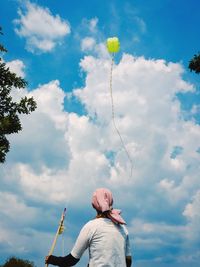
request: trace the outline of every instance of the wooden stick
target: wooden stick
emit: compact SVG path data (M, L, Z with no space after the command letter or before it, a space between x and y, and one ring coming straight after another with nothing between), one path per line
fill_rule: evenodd
M55 236L50 250L49 249L49 253L48 256L52 255L53 252L57 241L58 236L61 232L61 230L63 226L66 212L66 208L65 208L61 216L60 222ZM48 264L45 264L45 267L48 267Z

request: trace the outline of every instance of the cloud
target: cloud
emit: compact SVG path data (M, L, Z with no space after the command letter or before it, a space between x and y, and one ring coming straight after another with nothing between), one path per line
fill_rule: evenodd
M181 248L184 240L184 232L187 227L180 225L171 225L164 222L151 222L145 221L138 219L134 219L131 224L130 231L134 237L133 241L138 251L142 251L144 256L140 255L140 260L152 260L156 261L158 260L164 262L169 258L174 258L173 260L177 261L178 256L178 252ZM173 245L173 251L168 251Z
M91 37L87 37L83 39L81 43L81 50L84 51L89 51L93 49L96 43L95 39Z
M20 18L14 21L16 27L15 31L17 35L26 39L26 47L28 51L35 52L48 52L52 51L57 44L60 44L63 38L70 33L70 24L65 20L61 19L59 15L53 16L48 8L44 8L37 5L26 0L24 10L19 9L18 13Z
M192 241L197 241L197 243L199 242L200 228L200 190L198 190L194 196L192 198L192 202L187 204L183 212L183 214L188 220L188 226L186 234L188 238Z
M193 219L197 217L197 219L200 215L200 191L198 191L194 197L192 203L188 204L187 205L183 214L190 219Z
M14 60L6 63L7 66L9 67L10 71L15 73L19 76L23 78L25 77L25 71L24 73L25 66L23 62L24 61L22 61L18 59L16 60Z
M18 203L19 207L24 210L32 204L33 209L30 216L36 216L48 208L56 212L58 207L68 204L75 212L79 213L80 209L88 211L91 206L90 201L92 192L98 187L109 187L113 192L115 200L114 205L122 209L125 218L130 226L131 238L136 258L140 260L145 260L142 255L144 249L153 262L165 261L165 255L174 262L183 261L183 255L198 255L196 245L199 240L199 236L194 240L193 235L198 226L199 186L199 173L200 159L199 146L200 126L193 120L185 121L177 93L182 92L196 93L194 86L183 79L184 70L181 64L152 59L124 54L119 63L113 65L113 96L116 122L126 146L133 160L134 167L132 177L130 177L130 165L119 138L113 127L109 86L110 78L110 60L104 57L85 56L80 63L81 70L85 73L85 83L83 87L74 89L71 94L84 106L86 114L82 115L65 110L64 102L69 100L57 80L39 86L28 94L35 96L39 108L29 116L22 116L23 131L11 137L11 150L0 174L1 180L2 199L11 196L8 208L13 203ZM31 229L27 230L31 237L26 236L21 239L20 247L26 247L26 242L34 236L33 249L47 233L42 229L41 238L38 234L38 226L31 225ZM15 240L9 237L10 244L16 244ZM18 237L14 229L13 236ZM73 241L73 234L68 234Z
M96 17L94 18L92 18L89 22L89 29L91 32L95 32L97 27L98 22L98 18Z
M98 33L98 27L97 27L99 19L96 17L93 18L89 19L84 18L82 21L81 26L81 27L82 30L86 31L92 35L92 34L95 35Z
M146 27L147 29L145 21L141 18L137 16L134 17L136 18L134 18L139 28L142 33L146 33L147 30Z
M130 31L131 36L131 40L132 40L134 44L139 44L142 39L141 36L146 34L147 32L147 24L144 18L139 14L139 10L137 8L135 4L125 3L124 8L125 16L126 16L128 20L132 22L132 26L133 30Z
M85 53L86 54L90 53L90 55L94 55L96 58L96 56L100 58L109 58L109 54L105 45L105 42L102 42L103 39L104 41L106 37L103 35L98 26L98 21L99 21L97 17L93 17L95 18L89 19L84 18L82 21L81 25L77 28L76 33L76 38L78 39L80 43L81 51Z
M1 218L4 218L3 221L5 221L5 216L6 218L7 216L8 223L11 219L14 223L15 222L16 227L19 223L23 225L25 225L24 224L33 222L34 219L35 221L37 214L37 209L35 208L26 206L26 205L23 201L23 199L20 199L19 196L13 194L9 192L0 192L0 204ZM24 214L26 214L26 223L23 218Z
M68 166L68 159L69 149L64 137L65 132L68 126L68 116L64 109L64 103L65 93L60 87L59 82L56 80L41 86L30 92L23 90L13 90L13 97L18 98L26 95L29 97L33 96L37 104L37 109L30 115L21 115L21 120L23 129L17 136L13 135L10 136L10 141L13 146L9 155L11 161L21 162L23 163L32 162L35 168L39 168L44 165L53 167ZM25 149L19 149L22 145ZM17 155L14 151L18 151Z

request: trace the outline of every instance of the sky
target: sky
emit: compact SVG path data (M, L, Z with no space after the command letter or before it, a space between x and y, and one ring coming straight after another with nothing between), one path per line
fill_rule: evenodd
M12 98L17 101L22 96L33 96L37 103L37 110L29 115L20 115L23 128L21 132L8 136L11 146L5 163L0 165L0 265L9 257L14 256L34 261L37 267L44 266L44 258L48 253L56 231L62 211L66 206L65 233L58 239L55 251L56 255L68 254L72 248L81 227L96 216L91 204L91 196L96 188L105 187L112 191L114 199L114 208L120 208L127 223L134 261L133 266L140 267L190 267L197 267L200 259L200 103L199 76L188 69L188 64L192 57L200 51L199 45L200 41L199 12L200 4L198 0L172 0L98 1L12 0L0 0L0 24L3 31L0 41L9 51L2 56L8 67L28 82L28 87L22 90L12 89ZM125 150L116 131L113 127L110 90L111 57L106 48L106 39L114 36L118 37L120 42L120 51L115 55L112 76L112 84L115 120L125 146ZM76 266L85 267L88 260L87 251ZM130 175L131 165L126 150L133 163L133 171Z

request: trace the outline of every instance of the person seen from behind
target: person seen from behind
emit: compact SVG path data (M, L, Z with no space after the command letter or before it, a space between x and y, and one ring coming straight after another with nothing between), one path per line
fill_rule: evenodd
M80 259L86 249L90 250L89 251L89 267L130 267L132 263L132 259L130 247L129 236L128 231L125 225L126 224L124 220L120 215L120 210L113 209L113 199L111 191L105 188L99 188L93 193L92 200L92 207L96 210L97 214L95 219L91 220L83 226L72 250L71 253L64 257L59 257L51 255L46 257L45 263L55 265L62 267L74 266Z

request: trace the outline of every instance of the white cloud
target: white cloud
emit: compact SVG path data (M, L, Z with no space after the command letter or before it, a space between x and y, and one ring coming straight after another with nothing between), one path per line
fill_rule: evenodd
M97 34L98 30L98 26L97 28L98 24L97 26L99 20L98 19L97 17L93 17L95 18L88 19L84 18L82 21L81 27L82 33L86 31L92 35L93 35Z
M193 114L199 114L200 110L200 105L194 104L196 105L193 105L191 112Z
M39 173L34 171L30 166L23 164L18 164L15 169L18 176L17 178L21 188L22 188L25 195L28 199L32 199L36 201L41 201L44 203L54 203L54 204L68 201L68 199L70 192L67 187L67 178L65 173L63 170L59 171L59 170L56 171L46 167L42 167Z
M91 32L95 32L97 27L98 22L98 18L96 17L94 18L92 18L89 22L89 28Z
M25 9L24 13L20 8L19 13L20 18L14 21L16 26L15 31L20 37L24 37L26 40L26 45L28 50L32 52L48 52L52 50L56 45L60 43L65 36L70 33L70 24L65 20L61 19L59 15L53 16L48 8L44 8L37 5L26 0L25 5Z
M150 222L139 219L134 219L131 224L130 229L130 231L135 237L139 242L141 246L146 241L149 246L157 246L157 250L162 243L168 243L170 239L174 240L178 238L184 239L184 232L186 228L185 226L172 225L164 223L165 222ZM154 237L156 241L156 243L152 242ZM150 237L150 243L148 238L146 237Z
M80 27L77 29L76 36L80 41L81 49L82 52L89 53L96 56L100 58L109 58L109 54L106 47L105 42L103 44L102 39L106 40L105 39L105 36L102 36L102 32L99 30L98 25L98 18L94 17L96 18L88 19L84 18Z
M23 62L24 61L22 61L18 59L16 60L14 60L6 63L7 66L9 67L10 71L15 73L19 76L23 78L25 77L25 71L24 73L25 66Z
M200 154L196 152L199 135L199 126L181 119L181 110L178 100L173 98L177 92L194 90L191 85L183 81L181 77L183 70L179 64L167 63L162 60L146 60L142 58L135 58L130 55L124 55L119 65L114 66L113 77L113 95L115 108L116 122L128 150L133 160L134 168L132 180L129 176L130 166L126 154L117 135L112 126L109 81L110 61L89 56L84 58L80 63L87 76L85 88L74 90L74 94L84 105L91 119L87 116L80 116L76 114L65 112L63 104L65 95L57 80L36 88L32 93L38 104L38 108L31 116L32 127L29 127L30 123L29 118L22 117L24 130L17 136L12 138L14 149L25 144L29 159L35 159L33 164L40 166L40 172L36 171L28 166L20 165L19 172L20 180L26 188L31 186L25 178L29 172L37 188L37 179L49 176L52 183L50 190L54 189L54 180L57 174L60 178L60 184L68 180L70 182L67 188L58 185L58 192L55 188L55 195L60 194L61 202L64 197L64 190L72 190L75 185L85 179L91 181L93 187L99 183L101 177L104 184L111 187L129 184L137 185L143 188L148 185L150 190L157 190L159 195L161 191L167 199L175 199L174 206L182 199L187 199L190 191L194 189L198 181L196 173ZM175 146L182 146L184 151L173 160L170 156ZM47 197L45 189L41 194L41 198ZM189 176L193 184L189 184ZM26 154L20 152L21 157ZM87 194L90 189L85 189ZM78 176L81 170L82 176ZM23 163L27 163L24 158ZM93 158L95 163L91 163ZM32 151L31 155L28 151Z
M134 17L136 18L134 18L139 27L140 31L143 33L145 33L147 31L146 26L146 25L145 21L141 18L137 16Z
M200 217L200 191L198 191L194 197L192 203L188 204L187 205L184 211L183 215L184 215L190 219L192 220L192 219Z
M183 214L188 220L188 225L186 233L186 235L190 240L199 242L200 230L200 190L198 190L194 196L192 198L192 202L188 203L185 208L183 212Z
M60 89L60 84L58 80L53 80L55 81L52 81L47 84L42 85L32 92L34 98L38 104L37 103L37 108L36 113L39 112L47 115L55 122L56 128L61 129L66 129L67 127L67 114L64 110L64 102L65 94L61 87Z
M180 85L181 78L179 78L182 73L182 69L180 65L171 63L167 64L161 60L146 60L143 58L134 59L131 55L124 55L119 65L114 68L113 75L114 100L116 104L116 114L119 115L119 114L132 117L133 123L136 123L140 119L146 118L150 122L153 120L154 125L160 124L163 126L177 120L180 112L179 102L172 100L175 93L185 90L191 90L191 85L184 83L184 89ZM106 60L99 60L89 56L81 60L81 66L88 74L87 83L84 90L77 90L75 93L86 106L89 112L96 112L101 119L109 118L108 116L110 108L109 83L110 63ZM164 114L165 120L161 119L164 118L159 114Z
M93 49L96 43L95 39L91 37L84 37L86 38L82 39L81 44L81 50L84 51L89 51Z
M25 70L26 66L25 66L24 62L18 59L6 62L2 59L3 61L9 69L11 73L15 73L18 77L25 78ZM13 87L11 91L11 95L14 101L18 102L26 94L28 94L26 89L24 88L22 89L21 87L20 89L18 88Z
M134 219L131 223L129 230L131 234L134 238L133 237L132 243L137 251L142 251L142 255L140 255L140 260L148 261L154 261L150 264L154 264L157 262L166 262L168 258L174 262L178 262L181 254L180 251L182 251L185 256L190 254L184 249L183 245L185 238L184 231L185 233L186 227L183 225L178 225L167 223L161 221L157 221L150 222L146 220L138 219ZM168 251L167 247L173 247L173 250ZM150 257L149 256L146 260L145 256L147 253ZM179 254L175 251L179 250Z
M19 196L13 194L9 192L0 192L0 208L1 218L5 217L5 215L8 219L8 221L12 220L12 222L14 222L16 226L20 223L20 224L25 225L29 222L29 223L33 222L39 214L37 214L37 209L35 208L26 206L26 205L23 201L23 199L20 199ZM23 219L24 215L26 215L26 223ZM4 220L1 221L5 221L5 218Z
M8 256L14 255L20 258L25 257L26 259L33 260L39 267L44 261L44 257L48 252L49 248L47 244L49 244L53 239L53 235L47 232L42 232L39 230L34 230L27 226L20 229L16 229L14 223L12 228L7 226L5 223L3 226L1 221L0 224L0 241L1 249L0 256L1 254L1 259L6 261ZM34 253L38 255L38 258L33 257ZM25 218L25 213L22 217ZM4 244L4 247L1 245Z
M68 126L68 116L64 109L64 101L65 93L59 85L59 82L55 80L36 89L28 93L26 90L13 90L12 95L15 99L28 95L28 97L33 96L37 103L37 109L32 113L29 116L25 115L20 116L22 124L23 130L16 135L10 135L9 139L11 143L11 150L8 156L13 161L17 163L20 162L26 163L31 161L36 169L40 168L45 165L57 168L68 165L69 150L68 145L64 138L64 136ZM16 154L15 151L19 151Z
M127 3L125 5L125 14L127 17L132 23L132 24L137 26L137 28L133 30L134 34L136 34L134 38L136 43L137 42L140 41L140 37L139 39L138 34L145 34L147 31L147 25L144 18L141 17L138 13L136 6L132 3L133 4ZM138 31L137 29L138 27Z

